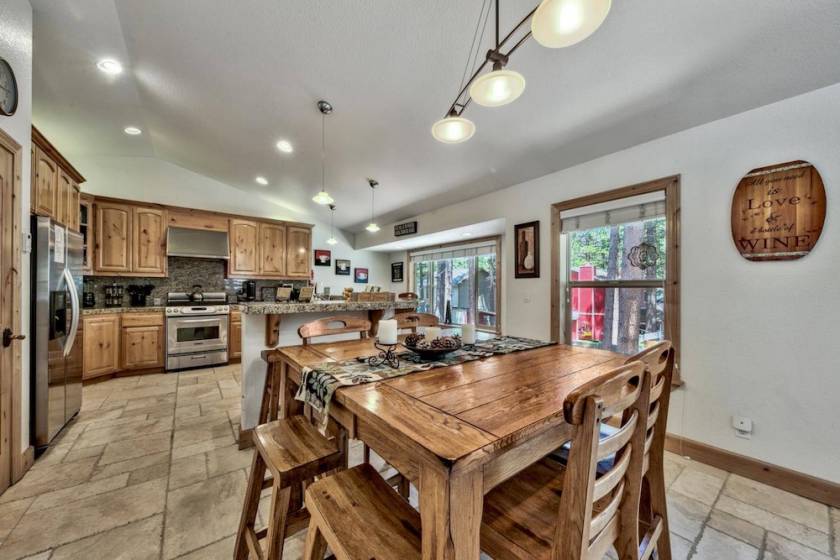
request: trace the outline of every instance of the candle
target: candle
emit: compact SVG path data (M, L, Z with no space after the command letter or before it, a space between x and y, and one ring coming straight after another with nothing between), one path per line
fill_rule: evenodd
M397 322L394 318L389 320L380 320L378 324L378 338L380 343L390 345L397 343L397 335L398 331L397 326Z
M438 327L425 327L425 336L428 341L430 341L441 337L441 329Z
M475 339L476 333L474 324L464 324L461 329L461 333L462 343L467 345L471 345L475 344L476 338Z

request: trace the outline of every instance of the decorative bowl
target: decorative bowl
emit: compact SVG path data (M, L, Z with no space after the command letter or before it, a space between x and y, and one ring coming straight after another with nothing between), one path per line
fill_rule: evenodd
M441 337L452 341L449 346L441 347L421 346L422 343L425 342L422 335L409 335L403 344L407 349L425 359L431 360L438 359L446 355L459 350L462 346L460 338L456 337Z

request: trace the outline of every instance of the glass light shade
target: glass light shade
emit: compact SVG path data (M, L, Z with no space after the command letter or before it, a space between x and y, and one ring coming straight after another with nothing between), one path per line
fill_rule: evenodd
M326 243L330 245L335 245L338 243L337 239L333 236L332 236L326 240Z
M484 74L476 79L469 88L470 97L478 104L488 107L497 107L513 102L523 93L526 83L524 77L516 71L504 69L500 69Z
M97 67L103 72L110 75L117 75L122 73L123 69L122 65L117 60L105 58L97 62Z
M532 35L537 42L548 48L558 48L570 46L587 38L599 28L607 16L611 7L611 0L543 0L533 15L531 22Z
M322 205L326 205L334 203L334 199L325 191L322 190L311 199L318 204Z
M365 229L369 232L374 233L380 231L381 228L375 223L371 222L371 223L367 225Z
M463 117L449 116L436 122L431 129L433 137L437 140L444 143L453 144L463 142L471 138L475 132L475 126L473 122Z
M129 126L125 128L124 129L124 133L130 135L139 135L143 132L137 127L133 126Z

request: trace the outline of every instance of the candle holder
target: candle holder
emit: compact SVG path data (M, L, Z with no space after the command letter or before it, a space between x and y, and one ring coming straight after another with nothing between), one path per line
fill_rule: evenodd
M399 359L395 351L398 344L380 344L377 338L373 345L380 351L377 356L370 356L367 361L369 366L375 367L384 364L386 364L396 370L399 366Z

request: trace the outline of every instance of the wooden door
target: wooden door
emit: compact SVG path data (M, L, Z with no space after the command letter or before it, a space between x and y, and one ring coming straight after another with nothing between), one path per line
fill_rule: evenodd
M83 318L84 337L83 344L83 379L116 372L119 368L119 314L105 314L103 315L90 315Z
M130 370L135 369L158 368L163 366L164 326L133 326L123 328L122 333L121 344L123 357L122 362L123 369Z
M286 270L286 226L281 224L265 223L259 223L259 274L263 276L276 276L281 277L285 276Z
M72 181L69 193L67 212L67 226L74 231L79 231L80 227L80 210L81 194L79 185L74 181Z
M235 311L230 313L229 346L229 359L241 358L242 340L241 313Z
M256 222L237 219L231 219L229 231L231 250L229 265L229 275L258 275L257 250L258 226Z
M96 273L111 273L130 272L132 265L130 253L132 210L130 206L122 204L106 202L98 202L94 204L95 212L95 229L94 233L95 245L94 269Z
M57 213L57 194L59 178L59 169L56 163L44 152L37 148L35 150L35 170L34 187L32 205L33 212L40 215L55 217Z
M166 238L167 225L165 211L161 209L145 207L134 207L132 217L133 234L132 239L132 272L146 274L150 276L165 276L167 271Z
M59 173L58 186L56 192L56 206L54 218L57 222L69 227L70 223L69 209L70 203L70 192L72 189L72 179L63 170L59 169Z
M309 278L310 274L311 232L309 228L297 226L287 226L286 276L291 277Z

